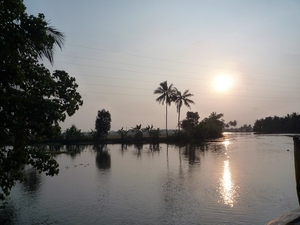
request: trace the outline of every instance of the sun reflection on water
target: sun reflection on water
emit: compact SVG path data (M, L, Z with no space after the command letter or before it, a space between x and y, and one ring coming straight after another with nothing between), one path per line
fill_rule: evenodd
M232 179L231 175L230 166L229 167L230 163L228 159L224 161L223 168L223 172L222 176L220 180L220 193L222 198L222 202L225 204L229 205L232 207L233 207L235 200L236 192L236 188ZM228 146L230 143L231 142L227 140L222 143L224 144L226 151L228 147Z
M227 150L228 146L230 143L230 141L228 140L224 140L226 141L222 142L224 145L226 150Z

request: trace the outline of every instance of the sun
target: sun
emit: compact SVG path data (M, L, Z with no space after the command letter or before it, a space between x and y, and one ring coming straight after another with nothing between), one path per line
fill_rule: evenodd
M214 84L215 90L220 91L226 91L230 88L232 84L232 80L229 76L225 75L223 75L215 77L214 82Z

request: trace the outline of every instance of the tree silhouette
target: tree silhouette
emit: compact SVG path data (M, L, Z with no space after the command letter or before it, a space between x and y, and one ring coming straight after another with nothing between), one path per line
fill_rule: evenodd
M172 95L172 100L175 102L178 114L178 123L177 125L179 130L180 128L180 111L183 104L190 109L191 109L190 103L191 104L195 104L195 102L188 98L193 96L193 94L189 93L189 90L186 90L182 95L181 92L176 88L174 88L175 91L173 97Z
M274 117L269 116L255 121L253 128L254 133L255 132L272 133L299 133L300 131L300 125L299 127L300 121L300 116L298 113L294 112L291 114L287 114L287 116L283 117L274 116Z
M225 115L222 113L220 113L212 112L208 118L204 118L200 123L199 125L200 127L204 138L217 138L222 136L222 132L225 125L224 120L221 118Z
M194 112L188 111L186 114L186 119L183 120L181 124L181 127L185 130L193 129L199 122L198 121L200 117L198 113L199 112Z
M140 125L136 125L136 126L131 128L131 130L134 134L134 137L136 141L141 141L143 137L143 133L142 126L140 123Z
M64 135L65 135L65 139L68 141L79 141L82 137L83 139L83 135L80 129L78 129L74 124L69 128L67 128Z
M111 116L109 112L104 109L100 110L102 111L99 110L96 118L95 125L96 134L97 138L101 138L102 139L106 137L111 127Z
M160 131L159 133L159 128L155 129L154 130L153 125L149 126L151 125L147 125L144 129L143 127L143 131L148 133L149 137L152 138L152 141L157 141L159 137Z
M78 86L76 82L75 78L69 76L67 72L63 71L50 71L38 60L44 56L53 64L53 55L56 44L61 48L63 43L63 34L52 27L50 27L43 14L36 16L27 14L25 6L21 0L15 0L13 1L1 1L0 26L1 39L0 44L0 142L0 163L1 167L0 172L0 199L2 200L9 194L12 187L19 181L23 179L22 169L24 165L28 164L36 168L40 172L44 171L48 175L54 175L58 173L59 169L58 164L53 156L49 154L41 152L35 147L29 146L30 141L41 141L56 137L60 134L61 129L59 123L65 121L67 116L72 116L79 108L83 103L80 95L77 91ZM8 144L12 148L7 148Z
M174 94L174 90L173 85L172 83L169 87L166 80L165 82L160 83L160 85L154 92L154 94L160 94L160 95L157 99L156 97L156 101L164 105L165 102L166 104L166 134L168 138L167 120L167 115L168 113L167 108L169 104L170 106L172 101L172 97Z
M122 128L117 131L117 132L121 137L122 140L124 140L127 136L130 130L124 130L123 127Z

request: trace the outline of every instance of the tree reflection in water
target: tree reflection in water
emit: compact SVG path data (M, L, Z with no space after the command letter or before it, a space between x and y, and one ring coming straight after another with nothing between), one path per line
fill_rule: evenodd
M0 224L5 225L13 224L14 218L17 210L14 206L13 204L8 204L4 209L0 208L1 212L0 220Z
M135 153L137 156L138 157L142 156L141 155L141 151L143 148L143 144L139 143L140 144L134 144Z
M23 174L24 178L23 182L21 182L22 189L30 194L35 194L39 189L42 183L42 177L40 173L34 168L33 167L29 167L24 169L24 173Z
M121 144L120 150L121 150L122 155L124 155L124 153L127 149L127 144Z
M96 163L97 167L101 170L106 170L110 169L111 165L111 157L109 153L109 147L108 149L107 144L101 144L99 145L94 145L93 148L96 152Z
M149 144L149 151L152 152L159 151L160 149L159 143L155 143L157 144Z
M87 145L66 145L66 150L68 155L69 155L73 158L74 158L81 153L86 146Z
M204 152L205 148L205 145L199 145L187 144L184 149L183 153L186 158L191 165L195 164L196 163L200 163L200 154ZM180 151L181 153L181 149L180 147ZM181 162L181 159L180 160Z
M61 147L60 143L59 145L49 145L48 148L49 146L49 151L53 153L55 153L60 152L61 148Z

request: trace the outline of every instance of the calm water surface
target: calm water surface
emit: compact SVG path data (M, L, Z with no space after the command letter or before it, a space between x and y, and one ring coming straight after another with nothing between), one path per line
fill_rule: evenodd
M146 144L142 146L134 146L108 145L104 148L89 146L82 147L82 150L72 156L63 154L57 157L60 167L60 172L58 176L50 177L37 173L32 168L28 168L25 173L27 181L17 185L12 191L8 207L0 212L0 224L263 224L293 209L298 206L294 176L293 141L291 137L280 136L227 133L225 140L218 142L211 142L201 146L195 146L189 145L180 147L163 144L153 146Z

